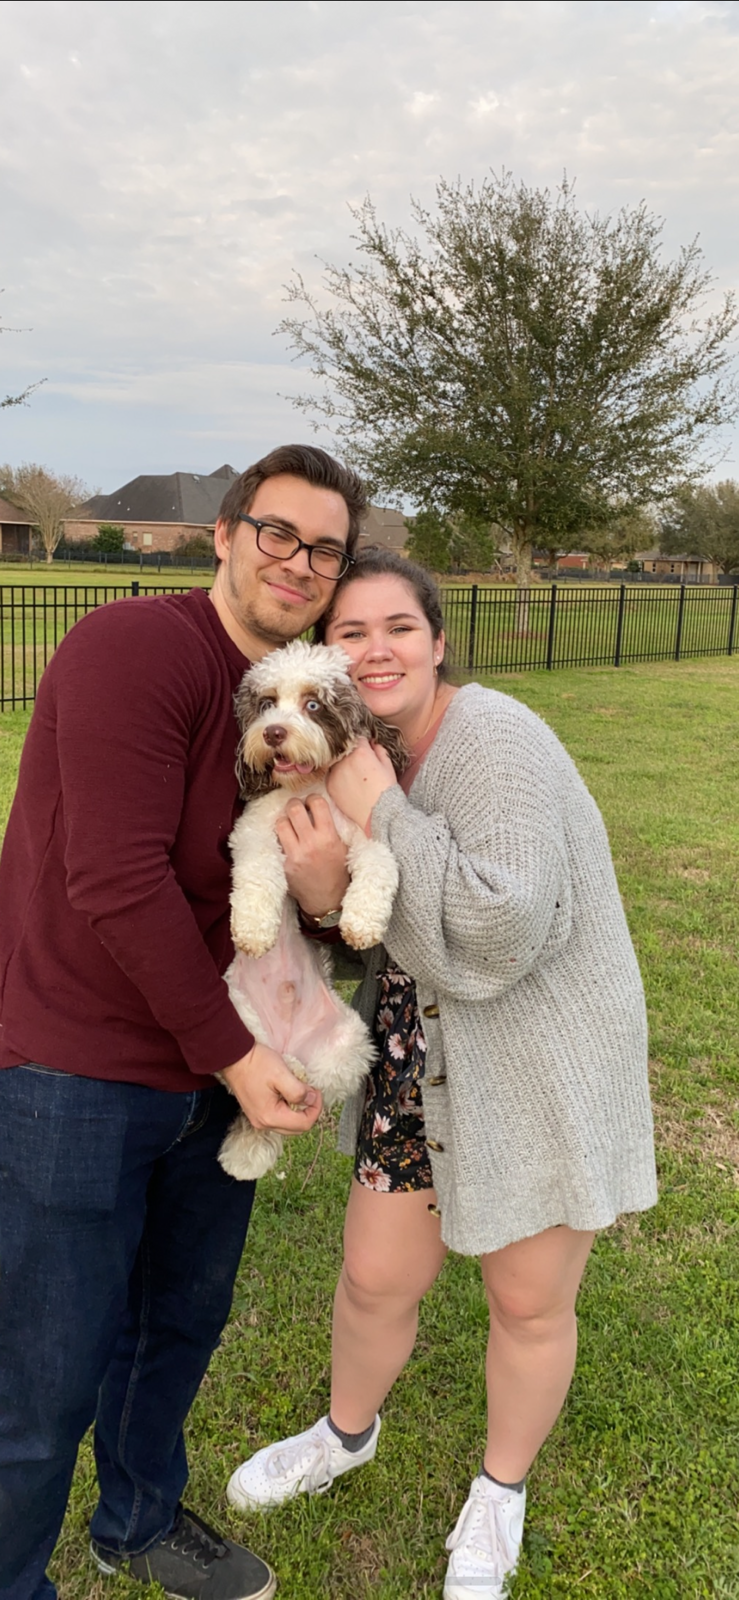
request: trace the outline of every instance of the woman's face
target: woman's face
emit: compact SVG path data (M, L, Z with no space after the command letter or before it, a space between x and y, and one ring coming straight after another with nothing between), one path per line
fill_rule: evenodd
M326 643L341 645L353 662L352 678L368 707L376 716L399 727L410 743L424 732L433 707L438 683L436 668L444 654L444 634L434 641L428 620L412 588L397 576L380 575L348 583L342 590L326 632Z

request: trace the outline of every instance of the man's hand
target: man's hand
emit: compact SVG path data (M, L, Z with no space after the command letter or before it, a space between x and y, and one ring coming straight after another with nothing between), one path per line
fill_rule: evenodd
M307 1131L315 1124L323 1107L320 1092L296 1078L279 1054L267 1046L256 1044L248 1054L220 1073L252 1126L258 1130L272 1129L284 1134L293 1134Z
M351 753L340 760L330 769L327 780L328 793L340 810L361 828L365 829L375 804L384 791L398 783L390 758L384 748L362 738Z
M285 873L290 893L308 916L318 916L340 907L350 881L347 866L347 849L337 833L328 803L322 795L308 795L305 800L292 799L274 827L285 858Z

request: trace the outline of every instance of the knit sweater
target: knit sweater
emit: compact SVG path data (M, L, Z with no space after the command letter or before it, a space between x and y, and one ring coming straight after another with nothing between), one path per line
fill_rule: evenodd
M254 1044L230 1000L222 975L234 955L229 928L230 858L227 841L240 807L234 765L238 734L232 696L248 663L226 633L207 595L198 589L186 595L128 599L101 607L80 621L63 640L44 673L22 756L18 786L0 863L0 1067L32 1060L82 1076L132 1082L160 1089L188 1091L213 1083L209 1075L241 1058Z
M460 1253L480 1255L560 1223L583 1230L603 1228L624 1211L646 1209L657 1199L647 1068L647 1033L642 983L623 911L602 818L575 766L551 730L531 711L505 695L470 684L455 695L407 799L398 785L383 794L372 812L372 835L390 845L400 869L400 883L385 944L394 961L415 979L427 1046L423 1104L443 1240ZM377 983L387 953L380 947L372 951L356 1003L367 1023L375 1017ZM361 1107L359 1095L345 1105L339 1146L353 1154Z

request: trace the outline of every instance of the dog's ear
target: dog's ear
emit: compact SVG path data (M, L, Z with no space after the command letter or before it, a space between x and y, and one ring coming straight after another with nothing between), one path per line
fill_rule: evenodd
M402 776L410 761L410 755L404 740L399 730L375 717L365 708L366 726L361 730L370 741L381 745L390 757L397 776Z
M272 791L273 786L269 769L259 772L254 771L243 759L243 748L241 742L238 748L235 768L241 796L246 804L262 795Z
M236 773L242 798L247 803L261 795L270 792L272 788L270 771L255 772L245 761L243 755L243 741L240 741L237 751L236 762ZM257 714L260 700L260 696L249 682L249 671L242 679L234 698L234 709L242 736Z
M239 727L242 733L254 719L257 713L260 698L256 690L250 682L250 674L248 670L244 675L234 696L234 708Z

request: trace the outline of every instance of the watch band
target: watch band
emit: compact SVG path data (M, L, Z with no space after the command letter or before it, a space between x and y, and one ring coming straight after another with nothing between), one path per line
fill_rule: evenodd
M338 926L342 913L342 908L332 909L319 916L308 914L299 905L298 910L300 920L309 931L322 931Z

